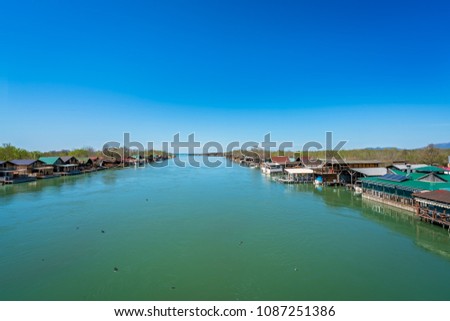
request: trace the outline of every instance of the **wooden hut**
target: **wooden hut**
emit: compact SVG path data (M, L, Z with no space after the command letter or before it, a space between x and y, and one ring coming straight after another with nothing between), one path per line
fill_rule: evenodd
M42 157L38 159L43 162L44 162L46 166L41 167L38 171L38 178L46 178L53 177L55 172L57 172L60 168L59 166L63 164L63 162L61 158L56 156L57 157Z
M64 176L67 175L76 175L81 173L79 169L79 161L73 156L63 156L59 158L61 159L63 163L57 165L57 173Z
M15 169L15 165L8 161L0 161L0 170L10 170Z
M8 161L0 161L0 184L8 183L9 182L13 179L15 170L16 169L15 165Z
M78 162L80 169L85 171L87 170L91 170L94 166L94 162L91 158L87 157L77 157Z
M271 158L271 162L274 163L279 164L283 169L289 166L291 162L288 156L272 156Z
M45 163L39 160L29 159L18 159L10 161L15 167L17 172L19 172L27 175L31 175L37 168L45 166Z

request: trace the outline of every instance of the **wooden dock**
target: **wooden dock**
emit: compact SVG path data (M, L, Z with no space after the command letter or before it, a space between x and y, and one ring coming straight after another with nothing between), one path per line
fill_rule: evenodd
M450 229L450 222L449 220L450 214L442 213L424 208L418 208L417 213L417 214L422 221L427 222L432 224L436 224L440 225L444 228Z

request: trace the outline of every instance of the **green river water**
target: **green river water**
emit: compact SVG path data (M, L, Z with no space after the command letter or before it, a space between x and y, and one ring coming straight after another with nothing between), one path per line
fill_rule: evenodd
M446 230L417 220L409 213L364 200L343 188L316 189L311 185L283 185L270 181L257 170L235 166L231 168L179 168L170 160L168 166L104 171L91 174L0 187L0 300L450 300L450 237Z

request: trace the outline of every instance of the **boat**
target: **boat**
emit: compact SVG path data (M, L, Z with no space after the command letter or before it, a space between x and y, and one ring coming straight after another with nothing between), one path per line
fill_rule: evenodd
M263 163L261 166L261 170L263 174L271 175L274 174L281 173L283 172L283 168L277 163Z
M240 161L240 165L246 167L253 167L250 165L255 164L256 164L254 158L252 157L247 156L245 157L244 158L244 159Z
M286 176L282 176L284 177L275 178L274 180L277 182L285 184L294 184L297 182L294 179Z
M254 163L250 163L249 167L253 169L257 169L259 167L258 164Z
M362 188L362 184L361 181L357 181L353 187L355 192L355 194L362 194L363 190Z
M318 176L314 181L314 185L323 185L323 180L322 176Z
M7 180L3 180L3 183L4 185L9 184L14 184L31 182L35 182L37 179L37 178L33 176L23 175L17 175L12 178L8 178Z

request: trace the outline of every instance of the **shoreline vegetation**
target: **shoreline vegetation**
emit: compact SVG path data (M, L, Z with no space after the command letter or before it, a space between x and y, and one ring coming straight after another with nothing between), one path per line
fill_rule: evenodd
M255 148L248 150L237 150L230 152L215 152L204 154L193 154L196 155L217 156L235 159L243 156L251 157L257 160L263 161L275 156L286 156L290 158L302 158L306 157L310 159L327 159L338 155L344 160L377 160L386 165L402 162L405 163L422 163L439 166L447 166L450 153L450 149L446 148L438 148L433 144L429 144L427 147L415 149L381 148L375 149L368 148L362 149L342 150L338 152L326 151L310 151L306 152L296 151L275 151L268 153L261 149Z
M61 157L65 156L82 157L107 157L114 158L119 161L139 154L140 158L144 157L159 156L165 158L173 157L173 153L169 153L159 150L150 150L138 153L133 150L121 148L109 148L101 150L96 150L91 147L84 147L71 150L67 149L47 151L46 152L36 151L31 151L14 146L9 143L3 143L0 147L0 161L9 161L15 159L38 159L41 157Z
M92 147L73 150L67 150L44 152L33 151L31 152L8 144L4 144L0 149L0 185L5 185L30 182L39 179L46 179L64 176L69 176L89 173L109 169L116 169L140 166L151 163L159 163L165 160L175 157L173 154L161 151L153 150L140 152L123 148L111 148L100 151L95 151Z
M450 149L438 148L431 144L426 147L417 149L400 149L396 148L362 149L342 150L338 152L332 151L310 151L306 152L296 151L273 151L269 153L259 148L253 148L249 150L235 150L228 152L194 153L195 156L225 157L234 159L238 157L242 157L249 156L261 161L268 159L274 156L286 156L292 158L303 157L307 157L311 159L325 159L331 157L338 156L345 160L371 160L375 159L385 164L391 164L396 162L415 163L424 163L432 165L443 166L448 165L448 158L450 154ZM56 157L71 156L79 158L94 157L98 157L111 158L118 162L123 162L124 160L139 156L139 159L147 159L151 160L154 157L160 157L164 159L173 158L174 154L159 150L152 150L140 152L123 148L96 150L91 147L86 147L69 150L68 149L48 151L44 152L38 151L30 151L5 143L0 148L0 161L8 161L16 159L38 159L42 157Z

